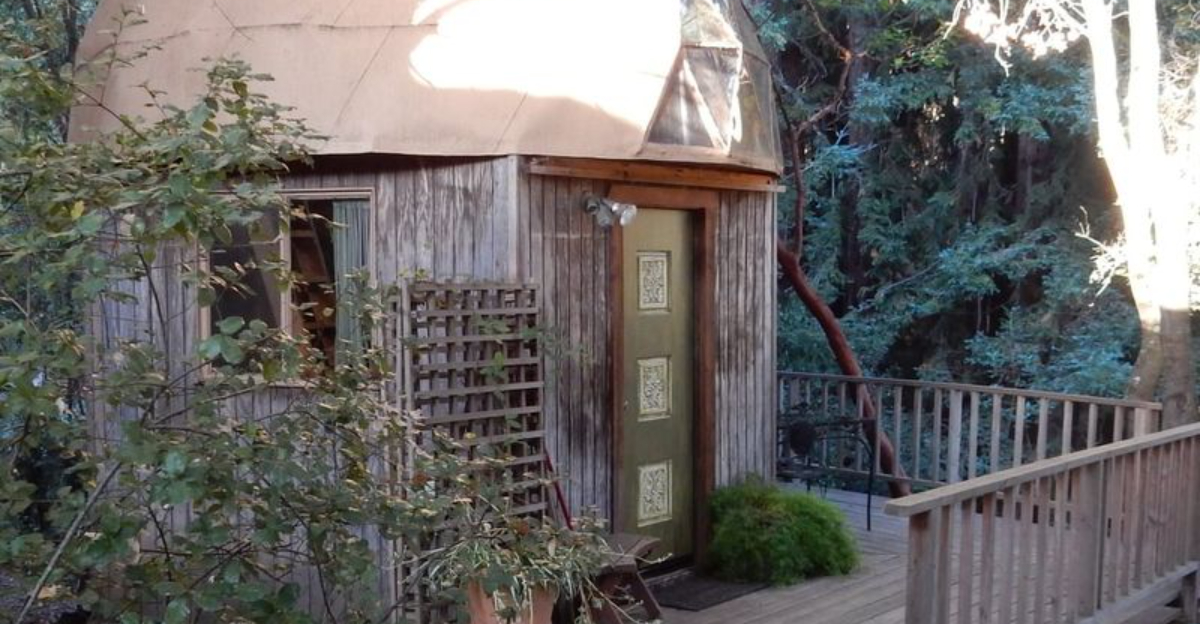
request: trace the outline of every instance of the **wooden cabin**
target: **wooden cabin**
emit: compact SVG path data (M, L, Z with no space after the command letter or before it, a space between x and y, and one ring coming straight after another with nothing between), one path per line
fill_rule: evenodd
M547 450L562 476L570 509L596 508L619 529L660 536L676 556L689 556L704 544L707 494L750 473L771 476L774 460L776 291L774 261L777 180L781 165L768 63L740 2L721 0L264 0L232 2L102 0L81 49L82 59L154 48L130 66L114 65L96 87L97 105L81 105L72 117L72 140L88 140L116 126L110 112L152 118L141 84L153 85L169 103L185 104L202 90L206 58L238 57L276 80L260 87L277 102L290 106L327 140L313 145L314 165L296 168L283 182L298 204L348 226L333 232L294 227L284 251L310 282L337 281L338 267L364 267L378 284L396 283L417 276L442 284L530 286L540 325L573 355L547 359L540 406ZM338 326L288 313L285 296L263 283L260 298L197 309L185 285L170 305L178 353L187 353L225 313L261 318L285 328L305 328L327 347ZM132 330L117 323L97 328L107 340ZM115 28L124 10L145 23Z

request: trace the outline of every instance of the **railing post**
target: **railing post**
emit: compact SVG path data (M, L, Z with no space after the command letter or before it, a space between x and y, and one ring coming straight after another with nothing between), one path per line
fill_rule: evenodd
M936 592L937 586L937 544L932 512L927 511L915 515L909 518L908 566L906 592L907 599L906 616L906 624L931 624L937 622L938 613Z
M1187 534L1188 538L1187 542L1188 552L1192 559L1200 559L1200 534L1196 533L1200 530L1200 443L1194 438L1185 442L1188 453L1188 462L1185 468L1185 474L1189 475L1189 482L1190 489L1187 493Z
M1198 594L1197 590L1198 576L1195 571L1183 577L1180 595L1180 601L1183 613L1183 621L1187 624L1196 624L1200 623L1200 612L1197 607L1197 602Z
M1149 410L1145 408L1135 408L1134 413L1133 437L1139 437L1154 432L1155 426L1151 419Z
M950 483L958 483L961 479L960 473L961 469L962 422L963 392L953 389L949 394L950 405L949 409L948 444L947 469L946 481Z
M1093 615L1100 606L1104 560L1104 533L1106 508L1105 465L1101 462L1084 466L1079 469L1079 482L1075 496L1074 515L1072 524L1077 540L1075 547L1079 560L1074 567L1079 573L1075 590L1075 613L1082 617Z

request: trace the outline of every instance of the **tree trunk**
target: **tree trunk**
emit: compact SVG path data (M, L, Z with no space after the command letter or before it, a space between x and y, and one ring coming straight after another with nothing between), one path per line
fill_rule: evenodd
M62 63L64 66L74 63L79 43L80 32L78 0L64 0L62 7L62 18L65 40Z
M1191 282L1189 253L1191 217L1200 204L1197 194L1200 190L1194 170L1196 156L1200 155L1200 138L1200 69L1194 87L1195 107L1190 116L1193 136L1178 136L1173 160L1161 169L1168 175L1164 192L1159 192L1153 213L1155 233L1162 323L1163 365L1161 388L1164 427L1180 426L1197 420L1197 404L1192 346L1191 311Z
M1126 257L1130 287L1138 314L1140 329L1140 347L1127 388L1129 398L1152 401L1164 366L1161 330L1162 316L1155 285L1154 248L1151 215L1141 169L1130 156L1131 146L1121 120L1119 69L1113 37L1112 7L1102 0L1085 0L1084 7L1088 27L1087 35L1091 52L1100 149L1118 195L1126 241ZM1134 76L1131 72L1130 90L1133 94ZM1144 115L1146 108L1139 106L1136 113ZM1131 126L1137 127L1132 120L1135 112L1131 109ZM1140 98L1130 98L1133 105ZM1153 84L1157 89L1157 75ZM1139 82L1145 79L1139 74Z
M812 287L801 268L797 255L791 251L783 241L777 241L777 260L785 277L809 311L820 324L839 367L846 376L863 377L862 370L833 312ZM905 475L891 440L877 427L868 427L863 431L869 443L879 448L880 465L886 472L900 478L888 480L889 493L895 498L911 494L911 487L904 479ZM874 404L865 386L859 386L859 401L864 407L864 417L873 419L878 418Z
M1128 11L1130 59L1126 101L1127 123L1121 124L1119 69L1113 38L1112 6L1102 0L1085 0L1084 7L1093 67L1100 147L1118 196L1125 234L1128 277L1141 328L1140 347L1126 391L1130 399L1153 400L1161 387L1166 428L1197 420L1190 324L1190 281L1188 252L1191 193L1185 180L1187 165L1172 168L1162 139L1164 128L1159 101L1161 52L1155 2L1130 2Z
M866 286L866 275L870 259L863 253L860 234L862 226L862 219L859 209L864 190L859 180L854 179L848 182L846 194L841 203L839 219L841 223L842 240L840 265L846 280L841 303L848 310L858 306L862 292ZM858 83L870 76L871 64L863 53L869 33L870 26L866 17L859 12L852 12L849 19L847 45L851 55L848 61L848 94L852 101ZM846 126L849 144L853 147L870 145L871 140L869 129L850 118Z

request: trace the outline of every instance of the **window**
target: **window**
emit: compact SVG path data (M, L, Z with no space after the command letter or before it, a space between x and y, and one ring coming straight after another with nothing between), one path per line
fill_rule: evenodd
M323 354L327 362L334 363L340 347L356 343L360 338L353 320L338 312L337 293L346 291L354 274L366 267L369 236L369 201L364 199L307 199L294 201L288 230L284 234L276 221L233 227L230 245L214 246L210 253L210 266L215 274L239 274L242 287L219 290L210 310L206 329L212 336L223 319L236 316L247 320L261 320L270 327L305 335L313 348ZM295 280L289 290L266 268L273 264L289 266Z

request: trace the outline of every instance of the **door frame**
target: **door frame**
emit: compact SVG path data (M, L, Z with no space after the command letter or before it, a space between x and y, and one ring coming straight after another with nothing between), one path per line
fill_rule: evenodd
M693 229L694 270L698 270L700 278L694 293L696 353L693 386L695 411L693 433L693 551L696 562L706 558L711 526L708 502L715 487L716 469L716 427L715 413L716 355L715 318L717 224L720 196L718 191L647 185L612 184L606 196L615 201L635 204L640 208L691 211L699 221ZM623 517L627 501L623 500L624 466L623 424L624 368L623 234L620 226L611 228L609 297L610 307L610 372L612 383L610 389L612 439L610 493L615 528L635 529L629 527L616 527L616 522Z

